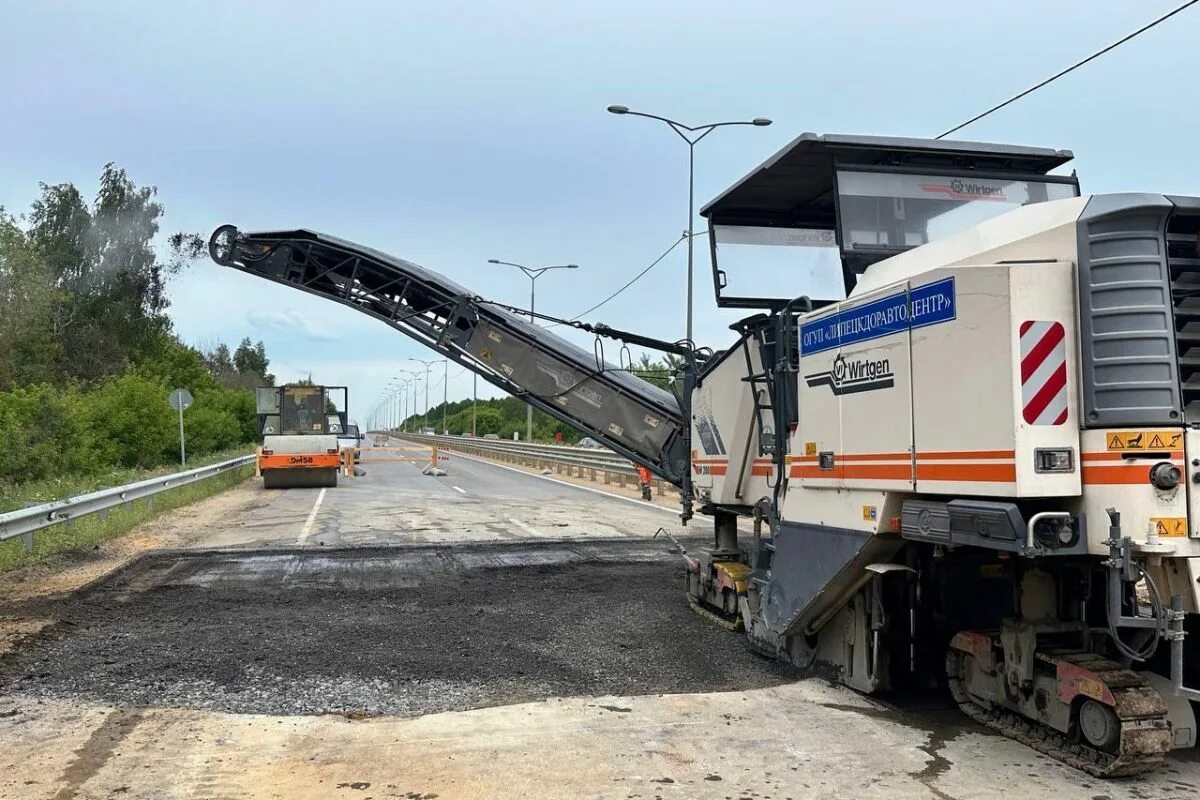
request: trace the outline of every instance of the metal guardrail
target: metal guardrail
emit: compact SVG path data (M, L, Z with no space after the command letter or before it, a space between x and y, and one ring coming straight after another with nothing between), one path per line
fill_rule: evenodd
M122 486L110 488L0 514L0 541L22 536L25 549L31 550L34 532L81 517L101 512L205 479L254 463L256 456L247 455L173 474L158 476Z
M602 481L606 484L616 483L623 488L630 480L637 486L638 476L634 464L623 456L606 449L532 443L456 436L409 434L382 431L372 433L422 443L434 443L461 452L542 469L552 469L559 474L574 475ZM666 483L657 477L651 482L659 495L665 492Z

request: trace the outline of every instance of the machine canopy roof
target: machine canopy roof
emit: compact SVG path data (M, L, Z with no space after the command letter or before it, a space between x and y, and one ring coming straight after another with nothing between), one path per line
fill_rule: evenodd
M834 180L835 167L846 166L861 168L874 166L925 170L940 173L1041 176L1073 159L1072 151L998 144L911 138L803 133L703 208L701 214L716 224L750 225L832 229L836 228Z

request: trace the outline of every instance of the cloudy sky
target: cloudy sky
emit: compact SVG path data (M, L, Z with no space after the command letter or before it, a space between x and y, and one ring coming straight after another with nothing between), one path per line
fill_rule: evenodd
M582 269L548 275L539 281L538 310L572 317L624 284L674 241L686 225L687 147L660 123L604 113L614 103L695 123L769 116L774 126L721 129L696 148L698 207L802 132L932 136L1166 12L1180 0L975 0L792 2L533 2L147 2L40 3L0 0L0 206L23 211L43 182L71 181L91 192L103 163L114 161L140 183L156 185L167 212L163 229L207 232L225 222L252 229L309 227L354 240L423 264L491 298L525 304L529 282L515 270L486 263L490 257L530 264L576 262ZM958 134L960 138L1072 149L1085 192L1141 190L1200 195L1195 76L1200 73L1199 5L1077 72ZM327 302L202 262L174 282L171 293L176 331L191 344L263 338L278 376L349 384L355 415L363 419L390 378L429 352L374 320ZM685 250L679 248L642 280L590 318L668 339L683 336ZM698 250L696 339L703 345L724 346L730 317L713 306L706 250ZM471 396L471 377L450 368L450 398Z

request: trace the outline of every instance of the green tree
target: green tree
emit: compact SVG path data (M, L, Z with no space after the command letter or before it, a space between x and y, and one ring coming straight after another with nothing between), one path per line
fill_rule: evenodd
M44 367L50 378L94 380L122 371L140 349L151 344L157 336L170 330L165 285L166 274L175 267L159 263L153 245L163 208L154 199L156 188L136 186L121 169L110 163L102 171L99 189L90 209L73 184L41 185L41 194L30 207L28 241L44 264L55 289L47 320L57 347Z
M61 358L61 346L56 338L52 321L56 305L63 294L38 250L13 217L0 208L0 391L53 378L53 368Z
M264 343L243 342L243 376L225 344L208 355L184 344L173 334L167 312L166 283L172 274L205 251L203 238L179 232L168 238L168 257L160 260L154 245L163 211L153 187L139 187L111 163L103 168L98 192L90 205L73 184L43 185L25 217L14 217L0 207L0 484L76 475L93 475L119 467L155 467L174 462L178 456L177 418L165 402L170 388L187 388L196 399L184 417L190 452L199 455L256 440L255 398L248 388L272 380Z
M228 346L221 342L212 350L204 355L206 365L212 374L219 379L224 376L234 373L236 369Z
M233 363L239 374L246 376L252 376L257 380L262 381L262 385L274 385L274 376L268 372L269 364L264 343L260 340L256 345L248 337L243 339L233 354Z

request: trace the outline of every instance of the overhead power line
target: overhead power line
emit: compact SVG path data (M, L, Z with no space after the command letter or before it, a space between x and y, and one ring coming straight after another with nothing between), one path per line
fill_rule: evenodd
M573 322L579 320L584 316L598 309L617 297L629 288L665 259L677 246L688 238L689 234L685 233L647 266L617 290L595 305L573 316L569 321ZM545 327L551 328L564 323L556 322ZM707 232L695 232L691 235L698 236Z
M1112 43L1050 77L952 128L938 135L935 139L940 139L965 127L970 125L1028 95L1096 59L1194 5L1200 0L1189 0L1181 5Z

